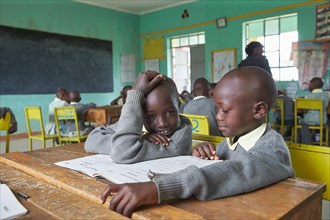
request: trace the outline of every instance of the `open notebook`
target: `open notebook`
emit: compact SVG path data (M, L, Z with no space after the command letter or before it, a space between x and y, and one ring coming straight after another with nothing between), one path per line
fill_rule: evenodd
M222 162L219 160L203 160L199 158L192 156L183 156L171 157L159 159L140 162L132 164L120 164L114 163L111 159L109 155L95 154L97 155L88 156L76 159L54 163L57 165L81 172L88 175L92 177L102 177L112 182L119 184L123 183L144 182L150 181L148 175L150 172L157 173L162 173L166 174L175 172L184 169L190 165L194 165L198 167L202 167L210 165L215 163Z
M1 185L0 202L1 210L0 214L0 218L1 220L8 219L13 219L26 214L28 211L17 199L11 190L7 185L2 183Z

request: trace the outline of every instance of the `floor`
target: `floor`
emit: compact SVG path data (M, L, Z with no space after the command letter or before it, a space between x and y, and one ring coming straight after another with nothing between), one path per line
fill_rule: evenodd
M28 151L29 149L29 144L28 139L24 138L20 139L17 139L11 140L10 145L10 152L19 151ZM322 220L330 220L330 201L326 200L323 200L322 203ZM41 149L41 141L33 141L33 150L40 149ZM2 141L0 143L1 148L0 149L0 154L5 153L5 143L6 142ZM49 147L52 146L52 142L49 140L46 145Z

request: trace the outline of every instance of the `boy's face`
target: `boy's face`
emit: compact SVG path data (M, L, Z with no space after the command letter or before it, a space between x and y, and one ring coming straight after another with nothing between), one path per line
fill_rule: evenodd
M235 85L227 80L227 82L219 83L216 87L214 93L214 100L216 104L217 108L217 113L216 117L219 130L220 130L225 137L241 136L251 131L255 128L256 120L254 117L254 106L255 102L253 96L249 95L249 92L241 87L235 81Z
M147 95L146 99L146 103L144 109L144 125L146 129L149 133L159 133L164 135L168 137L172 136L180 124L179 114L178 107L178 101L173 97L172 97L166 86L160 85L162 86L158 86Z

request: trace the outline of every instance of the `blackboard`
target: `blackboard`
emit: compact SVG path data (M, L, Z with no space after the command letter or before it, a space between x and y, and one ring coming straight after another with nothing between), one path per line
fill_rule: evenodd
M64 88L68 90L76 89L83 93L102 93L113 92L113 76L112 53L112 42L103 40L94 39L57 34L0 26L0 88L1 94L54 94L57 88Z

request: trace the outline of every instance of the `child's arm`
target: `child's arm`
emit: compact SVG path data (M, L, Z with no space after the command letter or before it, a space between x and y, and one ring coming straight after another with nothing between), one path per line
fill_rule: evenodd
M194 148L193 153L194 156L199 157L202 159L204 159L209 160L207 159L214 160L220 160L219 156L216 153L214 145L210 142L201 142L203 143L198 143L196 147Z
M150 205L158 203L158 192L156 184L153 182L146 182L144 183L140 183L118 184L110 184L106 187L101 196L102 204L106 203L106 200L109 195L113 195L112 199L111 199L109 207L110 209L131 218L132 213L139 207L143 205Z
M142 91L144 95L147 95L163 78L164 80L164 76L158 73L152 71L149 71L145 72L141 72L136 79L134 84L133 89L136 90Z
M118 105L118 103L119 99L123 98L122 91L119 96L112 101L111 102L110 104L113 105Z
M170 141L171 141L171 139L164 135L155 133L151 134L153 133L148 133L143 136L143 139L146 139L152 143L159 145L163 145L161 146L166 147L168 146Z

